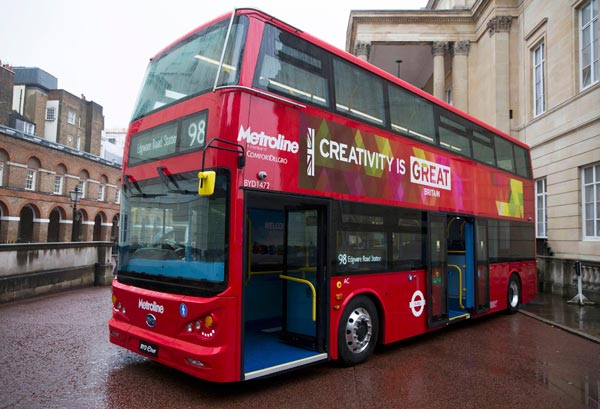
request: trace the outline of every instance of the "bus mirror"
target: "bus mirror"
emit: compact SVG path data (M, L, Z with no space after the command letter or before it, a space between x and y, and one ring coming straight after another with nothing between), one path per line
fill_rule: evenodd
M199 172L198 175L199 182L198 193L201 196L211 196L214 192L216 176L216 171L205 171L203 172Z

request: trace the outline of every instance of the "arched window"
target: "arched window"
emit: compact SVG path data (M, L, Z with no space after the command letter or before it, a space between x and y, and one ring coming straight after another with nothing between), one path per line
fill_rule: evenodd
M63 195L64 189L64 175L66 174L67 170L65 165L63 164L59 164L56 169L56 173L54 177L53 189L53 193L56 195Z
M80 172L79 177L78 188L81 193L81 198L87 198L87 182L89 178L89 172L85 169Z
M108 178L104 175L103 174L100 178L98 188L98 193L97 200L100 201L104 201L105 199L105 195L106 185L108 182Z
M4 179L5 170L5 166L6 162L8 162L10 158L8 154L4 149L0 149L0 186L5 186Z
M37 191L37 179L38 171L41 166L40 160L35 157L32 157L28 160L25 178L25 184L24 186L25 190L33 191Z

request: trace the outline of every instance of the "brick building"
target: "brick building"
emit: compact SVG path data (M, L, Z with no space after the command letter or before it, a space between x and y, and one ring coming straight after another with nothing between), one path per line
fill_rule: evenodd
M48 104L46 110L44 139L51 141L99 156L101 151L101 136L104 125L102 106L92 101L87 101L84 95L79 98L64 90L50 90L48 94ZM54 112L49 116L49 110Z
M12 110L13 89L14 79L14 73L12 69L9 65L3 64L0 61L0 124L8 124L9 116Z
M35 135L57 143L99 156L101 151L101 136L104 125L103 109L100 105L92 101L88 101L84 95L78 97L65 90L57 88L58 82L57 78L37 67L14 67L14 89L12 101L12 109L30 121L35 125Z
M11 67L5 65L0 68L0 243L31 242L116 241L118 234L121 168L119 164L100 158L102 133L104 124L102 106L92 101L77 97L66 91L57 89L57 79L39 68ZM76 187L83 195L74 212L70 194Z
M35 124L35 135L44 137L46 124L45 120L48 101L48 95L51 89L57 89L58 79L40 68L13 67L14 75L14 87L12 103L12 110L26 118L30 121Z
M118 235L119 210L121 175L119 166L93 155L33 136L24 134L7 127L0 126L0 243L29 242L58 242L71 241L72 237L77 241L114 241ZM76 214L74 223L73 205L69 193L77 187L84 195L77 204Z

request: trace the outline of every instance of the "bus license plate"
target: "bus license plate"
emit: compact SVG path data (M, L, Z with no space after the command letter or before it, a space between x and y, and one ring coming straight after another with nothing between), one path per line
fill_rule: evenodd
M158 357L158 346L154 344L144 341L140 340L139 343L139 351L145 354L153 357L156 358Z

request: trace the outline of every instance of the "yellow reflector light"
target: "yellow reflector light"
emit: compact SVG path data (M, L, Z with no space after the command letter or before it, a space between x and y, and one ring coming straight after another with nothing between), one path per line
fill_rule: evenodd
M214 319L211 315L207 315L204 320L204 323L206 327L211 328L214 324Z

